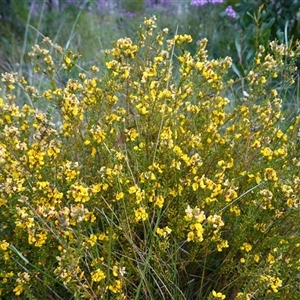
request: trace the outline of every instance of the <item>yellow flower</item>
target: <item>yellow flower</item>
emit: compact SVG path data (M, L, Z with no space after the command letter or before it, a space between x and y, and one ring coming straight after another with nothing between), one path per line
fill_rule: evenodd
M131 186L128 190L129 194L133 194L136 193L137 189L137 187L135 186Z
M268 147L266 147L261 150L262 155L269 159L270 160L272 159L273 151Z
M122 284L120 280L116 280L114 284L115 285L109 285L109 290L113 293L119 293L121 292Z
M116 200L118 201L124 198L124 193L122 192L120 192L116 194Z
M79 185L73 184L68 192L68 194L72 196L73 197L75 202L83 202L81 203L87 202L90 198L89 194L89 190L88 188L81 185Z
M243 246L240 247L240 249L246 251L246 252L250 252L252 249L252 245L248 243L243 243Z
M0 250L5 251L6 251L9 246L9 243L6 242L6 240L2 240L2 242L0 242Z
M203 240L203 233L204 231L202 225L199 223L195 223L190 225L190 229L193 230L194 234L194 238L198 237L197 238L197 241L202 242Z
M249 293L245 295L244 293L240 292L236 295L235 299L240 300L251 300L251 298L254 298Z
M41 247L46 243L47 237L47 232L41 232L43 233L39 233L35 235L35 239L36 239L34 246L37 247Z
M155 206L159 206L157 207L162 208L164 203L164 199L162 195L158 195L156 198Z
M213 224L214 229L215 228L219 228L224 226L224 223L220 215L210 215L207 219L208 222L212 224Z
M220 252L222 252L223 248L228 248L229 247L228 242L227 240L223 240L223 241L220 242L222 243L218 243L217 246L217 250Z
M118 277L119 272L118 274L119 269L117 265L114 265L112 269L113 273L114 276L117 277Z
M139 204L145 196L145 191L143 190L137 189L136 193L135 197L136 195L136 203Z
M271 92L272 96L275 97L279 94L278 93L275 89L272 89Z
M282 286L282 281L281 279L277 277L273 277L269 275L266 276L261 276L261 278L263 282L267 282L271 288L273 290L268 290L269 294L270 293L273 291L275 293L279 292L278 291L278 288Z
M267 259L267 260L270 264L274 264L275 263L275 259L273 255L270 253L269 252Z
M195 236L194 232L192 231L190 231L187 235L187 242L193 241Z
M236 216L240 216L241 212L241 210L236 206L230 206L230 212L233 212Z
M167 226L163 228L159 228L159 226L156 231L157 234L163 237L167 237L167 235L168 235L173 231Z
M218 299L222 300L226 298L226 296L220 292L217 293L217 292L213 290L212 293L212 297L213 295L214 299Z
M129 129L131 130L126 130L126 134L127 136L126 141L135 141L135 140L139 135L139 133L133 128Z
M232 188L229 188L225 193L225 200L226 202L230 202L238 197L238 196L237 192Z
M266 77L265 76L261 76L260 82L261 84L265 84L266 82Z
M90 247L92 247L96 244L97 240L97 236L95 234L91 234L89 238L87 238L87 242Z
M70 58L66 56L64 58L65 63L68 65L72 62Z
M277 293L278 292L278 288L282 286L282 280L279 278L277 277L273 279L273 283L270 285L272 290L273 290L274 293Z
M103 271L99 269L97 269L97 270L91 273L91 275L92 281L96 282L100 282L102 280L106 278L106 277Z
M148 216L148 214L144 208L142 207L139 208L134 210L135 215L135 219L137 222L141 220L143 221L147 220Z
M195 191L199 188L199 184L196 182L195 181L192 185L193 192L194 191Z
M278 181L278 178L276 172L273 168L266 168L265 171L265 180L269 180Z
M92 193L99 193L101 191L101 187L102 185L98 183L99 184L95 184L91 186L91 189Z
M142 103L138 103L140 104L137 104L136 108L137 108L139 112L143 115L147 115L149 113L149 109L148 111L147 109Z
M44 154L43 152L39 152L34 149L30 149L27 154L28 156L29 166L31 169L34 168L35 165L41 166L44 165Z
M98 124L97 126L93 126L90 130L90 131L92 134L94 140L98 143L99 143L103 142L106 138L106 133Z
M22 285L17 285L13 290L13 292L16 293L14 294L18 296L23 293L24 289Z
M254 141L251 145L251 147L256 148L257 148L261 147L261 143L260 140L257 139L255 140Z

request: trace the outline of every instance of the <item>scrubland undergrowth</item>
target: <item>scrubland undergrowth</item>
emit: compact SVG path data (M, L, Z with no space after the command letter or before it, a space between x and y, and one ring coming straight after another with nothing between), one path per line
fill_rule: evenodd
M0 104L0 235L0 296L7 299L161 299L297 299L300 293L299 284L299 192L300 188L299 159L299 113L282 108L282 86L293 85L296 71L294 63L300 53L300 46L290 47L270 41L267 49L260 45L251 70L242 78L230 78L231 58L209 59L206 49L207 39L200 40L195 56L184 49L193 40L186 33L167 38L168 30L157 31L155 17L143 20L137 43L128 38L117 39L112 50L106 50L106 71L93 66L86 72L77 66L82 55L64 49L46 37L40 45L34 45L30 53L36 75L45 83L38 87L28 84L25 77L13 72L2 74L3 94Z

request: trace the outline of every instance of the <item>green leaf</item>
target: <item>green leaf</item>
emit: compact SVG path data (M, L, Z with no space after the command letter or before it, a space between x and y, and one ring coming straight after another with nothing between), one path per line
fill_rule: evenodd
M284 43L284 34L282 30L280 28L276 33L276 35L280 43Z
M235 42L235 46L237 51L239 55L241 54L241 50L240 35L241 35L240 32L236 35Z
M248 51L246 58L246 61L250 61L254 56L255 50L256 49L252 48Z
M233 62L232 64L232 68L235 74L240 78L242 77L237 67Z
M262 35L263 37L266 33L271 27L274 23L275 22L275 18L273 16L273 19L272 17L268 23L263 23L262 26Z
M252 15L248 12L245 13L252 18L254 21L254 16Z

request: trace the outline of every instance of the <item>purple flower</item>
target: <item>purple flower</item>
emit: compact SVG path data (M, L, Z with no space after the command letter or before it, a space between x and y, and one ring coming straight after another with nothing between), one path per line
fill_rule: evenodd
M133 18L137 15L135 13L128 11L124 13L124 16L129 18Z
M235 18L236 17L236 13L233 9L232 6L228 6L225 11L226 11L228 17Z
M206 0L192 0L190 4L191 6L195 6L199 7L204 5L208 3L208 1Z
M195 6L199 7L204 5L208 3L216 4L219 3L223 3L223 0L192 0L190 3L191 6Z

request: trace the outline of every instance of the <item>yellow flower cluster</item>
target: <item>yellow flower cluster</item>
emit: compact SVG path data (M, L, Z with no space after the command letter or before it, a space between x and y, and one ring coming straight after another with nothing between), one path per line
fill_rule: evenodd
M184 49L186 43L193 43L191 36L183 34L167 40L168 30L164 29L156 33L156 21L154 17L143 21L136 43L128 38L118 40L111 51L106 51L106 74L100 77L98 66L92 66L89 72L76 72L79 55L63 49L46 38L41 46L35 45L30 53L35 63L35 71L47 74L50 83L42 93L15 73L1 74L5 90L0 102L0 266L0 290L3 296L10 298L21 295L30 295L30 285L39 287L46 298L50 292L57 293L57 298L106 299L172 298L173 294L186 295L185 287L194 282L209 299L246 299L278 296L284 299L292 292L299 270L299 204L300 182L299 137L300 117L292 115L284 119L282 92L273 83L276 76L286 76L291 83L294 67L284 63L300 55L300 46L293 51L272 41L269 53L262 46L258 49L253 66L242 80L227 80L232 58L209 59L206 49L207 40L201 40L194 55ZM33 101L40 101L48 111L41 111L33 107ZM29 103L17 106L18 93ZM69 80L62 82L56 76L57 71Z
M213 297L212 299L217 299L222 300L226 298L226 296L220 292L217 292L213 290L211 294Z
M267 294L271 294L272 292L274 293L278 293L278 289L282 286L282 281L281 279L277 277L267 276L262 276L261 280L265 283L267 284L270 289L267 290Z

